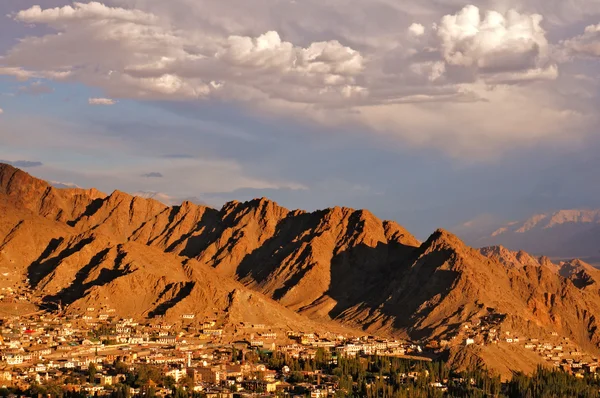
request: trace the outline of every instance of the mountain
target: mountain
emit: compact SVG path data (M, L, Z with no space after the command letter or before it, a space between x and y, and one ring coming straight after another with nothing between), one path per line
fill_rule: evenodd
M538 255L544 255L556 259L580 258L593 264L600 264L600 210L589 210L573 209L535 215L523 221L507 223L503 225L490 222L483 224L476 222L470 222L456 228L455 231L471 245L481 247L500 245L513 250L523 250Z
M153 199L165 204L170 205L179 205L185 201L192 202L192 203L205 205L204 201L196 197L175 197L162 192L150 191L140 191L131 193L131 195L147 199Z
M110 309L122 317L180 320L183 314L195 314L199 320L217 319L230 328L243 322L265 324L284 330L345 330L337 325L317 324L231 279L220 276L215 270L192 259L185 258L127 239L147 219L169 210L166 206L156 201L138 198L119 192L107 196L96 190L70 189L57 189L19 170L6 165L0 165L0 265L2 287L30 290L35 300L44 307L65 307L68 313L85 314L89 308L101 311ZM104 217L102 224L89 226L91 214ZM101 213L106 206L110 207L112 214Z
M600 341L600 271L581 261L553 263L548 259L495 246L477 251L446 230L437 230L422 243L396 222L381 220L368 211L336 207L312 212L289 210L265 198L244 202L229 202L219 210L187 202L171 207L150 198L141 198L117 191L107 195L92 189L57 189L17 169L0 164L0 267L3 284L29 289L42 306L66 307L66 312L82 314L90 307L111 309L123 317L179 320L183 314L194 313L197 319L217 318L233 330L241 322L262 323L283 329L325 331L348 330L413 339L442 349L458 367L482 362L506 375L515 370L532 371L544 358L521 347L488 343L507 335L551 340L554 335L570 339L575 349L597 354ZM471 335L479 344L464 347Z

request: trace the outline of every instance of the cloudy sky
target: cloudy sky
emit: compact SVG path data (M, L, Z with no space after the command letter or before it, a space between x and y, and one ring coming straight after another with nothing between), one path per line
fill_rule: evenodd
M600 207L600 88L600 0L416 0L105 0L101 2L73 2L61 0L1 0L0 9L0 159L19 165L30 173L49 180L107 191L160 192L163 199L193 198L217 206L228 200L267 196L288 207L314 209L337 205L370 208L377 216L398 220L422 238L438 226L451 227L473 219L509 220L559 208Z

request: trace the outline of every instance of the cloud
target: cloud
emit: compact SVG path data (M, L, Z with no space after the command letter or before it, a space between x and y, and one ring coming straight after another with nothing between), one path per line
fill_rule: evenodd
M376 0L368 7L356 0L323 2L307 0L301 9L295 2L268 3L261 1L251 7L241 0L235 0L226 7L218 0L204 0L201 4L187 0L171 0L168 5L148 0L112 0L110 6L97 2L54 8L32 7L13 15L17 21L53 28L47 34L22 38L0 58L0 72L20 79L47 78L74 81L103 90L108 105L121 98L232 104L264 117L288 117L338 130L353 128L388 136L412 145L433 147L457 157L472 156L473 148L498 155L516 145L535 145L537 140L556 139L567 130L576 136L586 133L595 116L586 104L570 102L564 90L586 90L585 86L571 86L566 72L554 57L555 43L550 43L544 27L570 23L583 15L577 1L564 10L565 20L558 19L560 3L533 1L526 6L510 0L500 7L497 2L480 0L461 9L453 8L454 2L425 1L398 6L386 0ZM545 115L532 121L524 120L523 113ZM506 113L494 111L502 107Z
M211 97L247 101L259 99L280 98L293 102L334 102L360 95L365 90L355 83L355 78L364 69L363 58L359 52L334 40L312 42L305 46L299 46L282 39L277 31L270 30L256 36L230 35L226 37L215 37L201 30L186 31L174 28L153 14L136 9L112 8L97 2L87 4L79 3L61 8L43 9L38 6L18 12L14 18L18 21L48 25L58 30L57 34L25 38L11 50L3 61L9 69L5 73L19 74L23 78L39 73L72 73L71 78L102 87L113 97L124 97L174 99L187 99Z
M38 161L34 161L20 160L14 161L0 160L0 163L3 163L11 165L18 168L28 168L39 167L43 166L43 163Z
M596 25L590 25L586 27L583 34L566 40L561 43L562 47L568 54L573 56L594 57L600 57L600 24Z
M61 70L63 71L35 71L27 70L21 67L8 67L0 65L0 75L11 76L15 78L19 81L23 82L33 78L42 78L56 80L60 81L65 79L71 76L71 71Z
M89 98L88 103L91 105L99 105L108 106L115 105L116 101L112 99L106 98Z
M125 22L143 24L151 24L156 22L156 17L150 14L142 12L138 10L128 10L121 8L112 8L98 2L83 3L75 2L73 6L68 6L45 9L42 9L38 4L29 9L18 12L16 16L17 20L31 24L42 23L54 26L62 26L59 24L75 21L93 21L97 20Z
M145 178L161 178L165 177L159 172L150 172L148 173L142 174L141 176Z
M437 35L440 41L440 48L444 61L449 65L455 66L476 68L482 72L512 72L533 71L547 67L548 43L541 25L543 17L538 14L521 14L515 10L510 10L505 14L494 11L487 11L482 19L480 8L470 4L456 14L444 16L437 28Z
M18 94L38 95L49 94L54 92L53 88L39 81L37 81L25 86L20 86L18 90Z
M1 116L4 112L4 111L1 107L0 109L0 114Z
M410 25L408 29L409 34L416 37L421 36L425 33L425 27L422 25L418 23L414 23Z
M169 154L162 156L167 159L194 159L195 157L194 155L184 154Z

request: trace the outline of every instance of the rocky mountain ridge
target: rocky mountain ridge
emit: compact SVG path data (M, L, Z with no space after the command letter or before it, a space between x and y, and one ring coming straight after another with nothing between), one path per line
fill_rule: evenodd
M523 336L544 336L553 331L572 340L582 348L595 353L600 342L598 319L600 312L600 272L580 261L553 263L549 259L496 247L479 250L468 247L459 238L444 230L437 230L422 244L396 222L380 220L368 211L337 207L313 212L288 210L265 198L242 203L234 201L216 209L186 202L174 207L117 191L107 196L95 190L57 189L10 166L0 165L0 273L8 275L2 283L29 287L43 304L68 306L68 311L80 313L90 306L112 307L122 316L178 319L185 313L195 313L200 318L221 316L231 325L247 321L276 325L282 328L333 329L347 327L369 333L438 342L449 341L461 345L463 325L490 319L496 320L498 329Z

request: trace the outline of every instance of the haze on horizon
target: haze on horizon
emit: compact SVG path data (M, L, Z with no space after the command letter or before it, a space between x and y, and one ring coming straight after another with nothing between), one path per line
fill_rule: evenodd
M160 192L175 201L188 197L217 206L228 200L266 196L289 208L315 209L336 205L371 209L378 217L396 220L422 238L438 227L450 227L475 219L511 220L550 210L600 207L600 118L600 2L596 0L534 0L478 1L432 0L404 2L385 0L276 1L210 0L106 0L102 2L74 2L59 0L3 0L0 11L0 158L46 180L109 191Z

